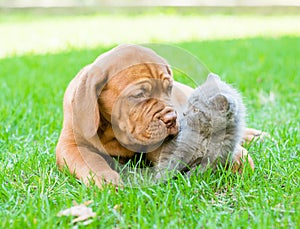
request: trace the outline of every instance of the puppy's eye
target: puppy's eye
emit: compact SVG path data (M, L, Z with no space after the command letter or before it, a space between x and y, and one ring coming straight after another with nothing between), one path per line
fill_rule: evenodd
M135 94L131 96L134 98L144 98L145 96L145 92L144 91L140 91Z

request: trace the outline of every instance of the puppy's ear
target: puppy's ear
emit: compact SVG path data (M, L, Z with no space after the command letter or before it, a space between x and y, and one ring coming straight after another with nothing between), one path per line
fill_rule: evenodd
M79 81L72 101L73 113L73 125L75 130L77 131L87 139L91 138L98 133L97 132L100 125L100 115L99 111L98 98L101 92L107 81L107 77L103 71L99 68L95 66L90 65L81 70L77 76Z
M168 65L166 66L167 72L170 76L173 76L172 70L170 66Z

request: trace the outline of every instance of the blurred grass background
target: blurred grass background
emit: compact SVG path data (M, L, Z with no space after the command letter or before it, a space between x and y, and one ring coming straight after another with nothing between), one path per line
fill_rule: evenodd
M199 13L196 9L187 10L181 13L180 8L154 9L130 11L123 10L111 11L105 11L106 13L99 14L94 11L90 13L83 11L67 9L59 13L38 10L20 11L14 13L3 11L0 17L0 57L8 55L16 55L29 52L36 53L52 53L65 50L77 48L92 48L100 45L103 46L115 45L121 43L137 43L160 42L175 43L193 40L206 40L235 39L258 36L277 37L285 35L291 35L296 36L300 34L299 22L300 18L299 14L275 15L252 15L248 13L242 14L217 14Z

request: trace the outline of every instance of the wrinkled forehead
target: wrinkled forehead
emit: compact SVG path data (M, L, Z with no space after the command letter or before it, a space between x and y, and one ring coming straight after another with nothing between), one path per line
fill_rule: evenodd
M146 84L159 85L163 85L163 88L173 84L173 77L168 65L164 64L148 63L142 63L144 64L139 64L131 66L117 73L113 76L110 76L107 83L107 88L111 88L119 92L123 91L126 88L132 87L129 85L139 85Z
M130 78L132 80L137 81L140 79L145 78L159 80L166 80L164 79L172 80L173 77L170 69L168 65L167 64L153 63L143 63L139 64L133 65L125 69L121 73L122 76L126 78Z
M121 45L101 55L90 65L89 72L95 83L99 82L103 85L105 82L105 89L113 90L115 94L120 93L126 86L135 84L145 79L149 79L159 81L163 81L163 85L167 86L173 83L172 73L167 61L158 55L153 50L137 45Z
M133 75L137 71L142 71L142 74L144 74L149 70L147 74L153 77L159 76L159 73L165 71L169 72L171 74L166 60L160 56L156 54L153 50L137 45L121 45L101 55L96 59L92 65L97 68L101 69L109 78L113 77L122 71L127 70L133 72ZM153 69L157 69L156 73ZM155 68L152 67L155 66Z

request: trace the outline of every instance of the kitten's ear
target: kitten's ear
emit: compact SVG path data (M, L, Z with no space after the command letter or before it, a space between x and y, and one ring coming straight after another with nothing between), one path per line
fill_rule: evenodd
M230 104L226 96L222 94L217 94L217 95L212 98L211 98L209 102L215 106L213 107L217 108L215 109L221 112L227 112L229 109Z
M209 73L208 77L207 78L208 81L215 80L220 80L220 77L217 75L213 73Z

